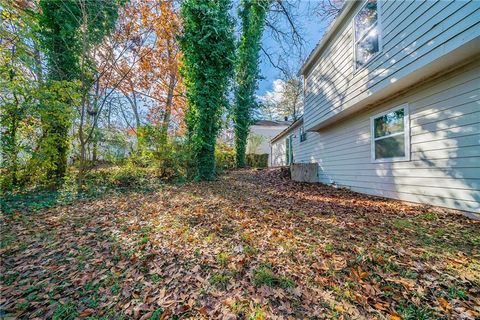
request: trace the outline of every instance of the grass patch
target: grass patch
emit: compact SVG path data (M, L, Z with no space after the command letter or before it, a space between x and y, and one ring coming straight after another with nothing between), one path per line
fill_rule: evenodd
M405 304L401 304L396 310L399 315L405 320L427 320L434 319L432 311L423 305L419 306L414 305L414 304L407 303Z
M258 304L256 304L254 309L252 313L251 314L248 319L251 320L262 320L266 318L266 316L265 312L262 307Z
M329 243L327 243L326 245L325 243L324 249L325 251L330 252L334 252L335 250L335 248L333 244Z
M420 219L427 221L435 221L439 218L437 213L432 212L428 212L419 216Z
M269 267L264 266L259 268L253 272L253 277L252 281L255 286L268 285L266 286L275 287L288 288L294 286L294 281L287 277L281 276L277 276Z
M59 189L53 189L40 186L32 188L5 192L0 198L0 208L3 213L11 214L15 211L34 212L58 206L71 204L81 200L102 198L107 195L116 194L121 194L135 192L151 192L166 184L157 176L155 171L147 168L133 167L116 167L114 166L107 169L97 170L92 170L85 175L81 184L77 182L76 172L71 172L65 179L65 183Z
M152 274L150 277L150 281L155 284L158 284L162 279L162 277L157 274Z
M415 272L408 269L401 269L400 271L400 275L405 278L413 279L413 280L417 279L419 275Z
M229 259L229 254L225 252L222 252L218 254L216 258L217 262L219 263L221 267L225 267L228 263Z
M401 229L399 230L405 229L413 231L415 230L417 226L410 220L408 219L395 219L392 223L392 225L397 229Z
M231 276L225 273L214 273L210 279L210 284L214 285L214 286L225 289L227 285L231 278Z
M460 299L464 300L468 298L468 297L465 291L462 290L455 287L450 287L448 290L447 295L449 299Z
M69 302L69 303L62 304L58 305L53 314L52 317L53 320L66 320L75 319L78 315L78 313L74 305L74 304Z
M150 320L159 320L161 317L163 313L163 309L160 308L160 309L155 310L149 319Z

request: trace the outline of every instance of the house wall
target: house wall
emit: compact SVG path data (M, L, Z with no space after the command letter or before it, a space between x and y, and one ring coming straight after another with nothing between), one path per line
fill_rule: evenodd
M268 162L269 166L272 162L272 158L271 149L270 143L271 139L287 128L287 126L261 126L253 125L250 127L249 138L252 135L258 135L262 136L262 140L260 145L258 146L254 152L251 152L250 141L251 140L247 138L247 153L262 154L269 154Z
M251 152L257 154L261 154L270 153L270 140L281 132L287 128L287 126L262 126L252 125L250 128L249 138L252 135L259 135L263 137L261 144L256 148L255 152ZM250 139L247 139L247 154L250 149Z
M289 136L287 135L277 140L271 144L271 151L272 149L271 158L269 164L269 166L274 167L281 166L285 166L287 165L286 152L286 140Z
M352 19L364 3L359 1L350 15L311 69L305 74L306 88L304 122L307 130L322 123L366 98L390 86L401 83L402 78L413 75L416 70L420 76L424 73L422 68L450 52L473 40L478 40L480 36L480 1L379 1L382 42L383 50L359 70L354 71Z
M319 164L319 181L325 183L334 183L358 192L447 207L476 212L480 212L480 63L478 60L458 70L433 81L417 86L415 90L369 109L357 113L317 132L307 132L307 140L300 143L298 138L293 140L294 162L315 162ZM376 163L371 161L370 117L404 103L409 103L411 142L411 161ZM279 146L285 145L284 141Z

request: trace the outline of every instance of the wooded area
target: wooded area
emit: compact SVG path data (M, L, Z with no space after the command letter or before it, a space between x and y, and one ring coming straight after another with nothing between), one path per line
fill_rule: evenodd
M267 28L282 41L292 41L294 47L300 48L302 39L296 28L292 12L293 5L289 2L243 0L234 4L229 0L209 1L178 1L168 0L147 1L130 0L20 1L4 0L0 6L2 18L0 50L1 80L1 183L4 190L16 190L20 188L59 188L74 181L82 187L85 177L97 166L115 166L122 174L134 176L137 168L147 168L161 179L214 179L223 168L244 167L246 143L250 125L260 111L264 117L298 116L301 89L294 77L286 81L285 92L294 89L283 101L258 101L255 93L260 75L259 60L262 53L273 59L261 46L263 30ZM217 144L218 131L234 126L235 130L235 149ZM238 10L239 20L232 18L232 10Z

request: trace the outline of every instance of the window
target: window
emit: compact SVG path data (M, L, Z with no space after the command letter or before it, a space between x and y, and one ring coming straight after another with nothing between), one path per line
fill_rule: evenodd
M307 140L307 136L303 126L301 128L300 126L299 132L299 136L300 142L306 141Z
M357 14L354 19L354 28L355 50L354 54L355 58L355 66L357 69L364 65L377 53L381 50L380 45L380 29L378 15L377 0L368 0L362 8Z
M401 161L410 160L410 141L409 118L408 107L406 104L378 115L371 117L372 154L372 160L376 162L389 161Z

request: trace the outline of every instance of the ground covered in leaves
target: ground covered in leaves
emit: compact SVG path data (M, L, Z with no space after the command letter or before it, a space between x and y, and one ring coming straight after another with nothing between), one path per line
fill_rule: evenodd
M480 224L460 215L437 212L427 208L406 205L396 201L366 196L317 184L294 183L283 177L278 170L248 171L233 171L213 182L163 186L154 191L125 193L34 212L15 212L3 215L1 224L0 317L72 319L77 318L100 319L304 319L373 319L475 319L480 317Z

